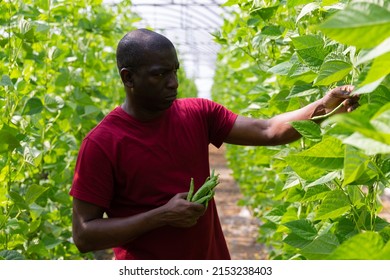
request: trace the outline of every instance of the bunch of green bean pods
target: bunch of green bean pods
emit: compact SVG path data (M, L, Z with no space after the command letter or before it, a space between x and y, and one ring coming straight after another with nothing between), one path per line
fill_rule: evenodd
M212 199L215 193L214 189L219 183L219 174L215 174L215 170L212 170L210 177L207 177L203 185L194 193L194 180L192 177L190 183L190 188L187 196L187 200L193 202L202 204L206 206L207 207L208 206L208 202Z

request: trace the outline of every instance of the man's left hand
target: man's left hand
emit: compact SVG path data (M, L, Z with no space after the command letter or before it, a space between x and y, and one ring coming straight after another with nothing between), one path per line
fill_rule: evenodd
M350 112L356 109L359 105L358 100L359 102L359 96L353 94L354 86L350 85L344 85L335 88L328 92L322 99L322 104L326 114L333 111L337 107L342 103L344 104L334 113Z

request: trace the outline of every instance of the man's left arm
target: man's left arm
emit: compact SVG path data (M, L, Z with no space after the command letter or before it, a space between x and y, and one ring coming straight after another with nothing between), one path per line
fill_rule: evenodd
M317 116L322 116L327 114L336 109L336 113L349 112L355 109L358 105L358 96L352 95L353 86L347 85L338 87L330 91L322 98L300 109L275 116L269 119L255 119L242 116L238 116L234 124L232 129L225 140L226 143L241 145L264 146L280 145L292 142L302 137L290 124L290 122L300 120L307 120Z

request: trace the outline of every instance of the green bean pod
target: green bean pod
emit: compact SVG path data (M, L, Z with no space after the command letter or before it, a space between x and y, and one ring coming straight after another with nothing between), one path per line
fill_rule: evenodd
M205 204L209 202L208 201L212 199L215 193L214 191L210 191L208 195L207 193L207 195L202 197L196 201L194 202L197 203L202 204L207 205Z
M193 196L194 190L194 180L192 177L190 181L190 186L189 191L187 195L187 201L191 201Z
M203 184L194 195L192 199L193 203L194 202L207 195L210 191L215 185L216 183L215 181L210 179L210 180Z
M194 202L209 194L211 190L213 190L219 183L218 179L219 175L214 175L214 169L211 174L211 177L208 177L205 182L198 190L193 196L191 201Z

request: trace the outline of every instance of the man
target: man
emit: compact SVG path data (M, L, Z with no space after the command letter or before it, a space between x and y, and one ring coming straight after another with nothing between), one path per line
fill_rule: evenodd
M81 252L113 248L117 259L229 259L230 257L221 228L214 200L211 200L207 208L200 204L189 202L185 199L189 188L190 178L194 178L196 191L209 175L208 148L210 142L218 148L223 142L242 145L277 145L291 142L301 137L288 123L293 120L301 120L328 113L341 103L345 105L340 111L352 111L357 105L357 98L349 94L354 89L350 86L337 87L321 99L298 110L273 117L269 120L253 119L237 115L215 102L200 98L176 99L178 84L176 74L179 64L174 46L166 37L148 30L140 29L127 33L117 45L117 64L126 93L125 102L106 116L102 122L89 133L82 143L77 162L71 193L73 197L73 227L74 241ZM104 212L109 217L104 219Z

